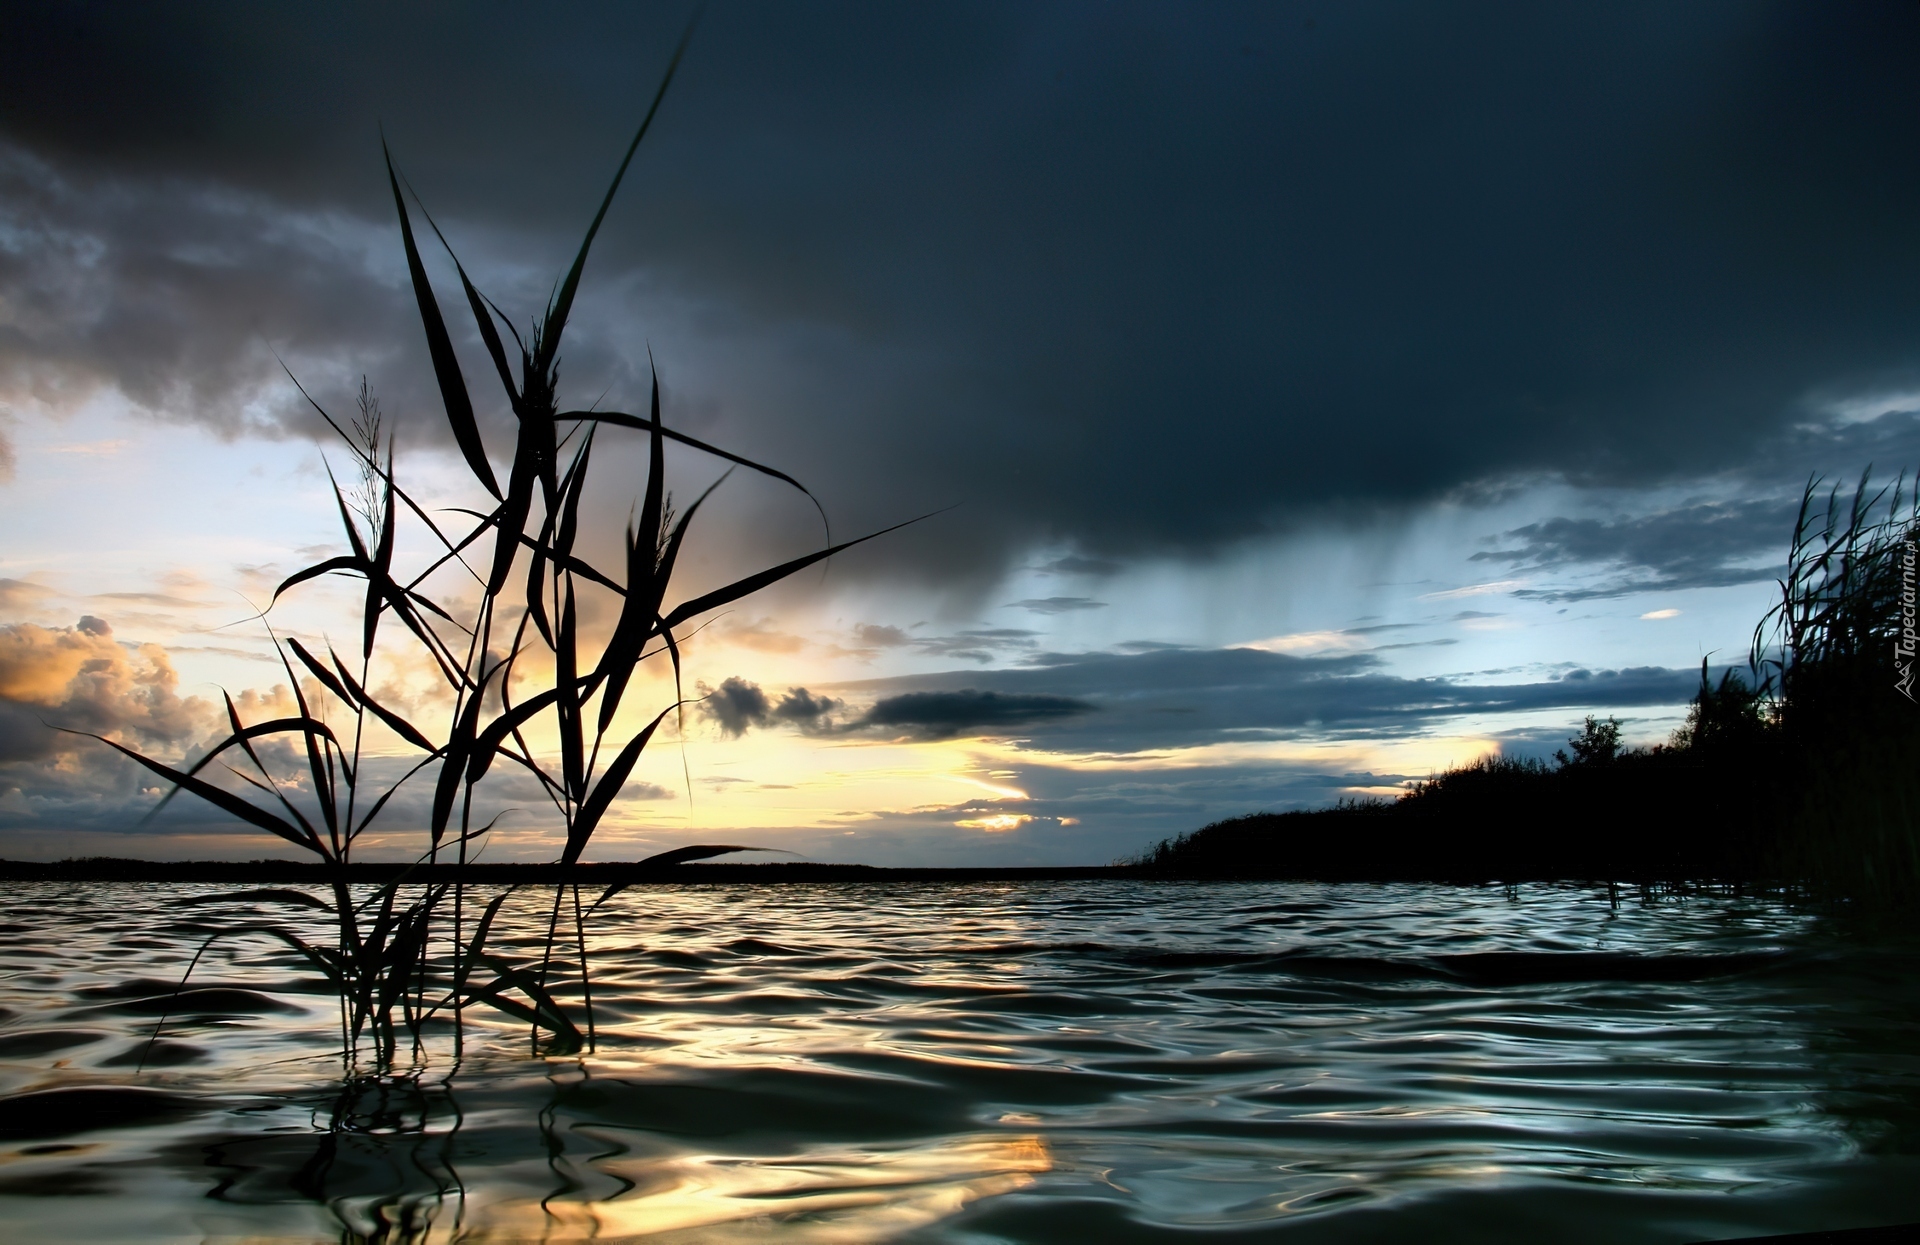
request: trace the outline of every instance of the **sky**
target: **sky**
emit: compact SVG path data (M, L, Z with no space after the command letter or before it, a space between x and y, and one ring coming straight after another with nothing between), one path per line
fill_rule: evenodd
M641 412L657 365L667 423L793 474L822 502L835 539L918 520L728 609L687 641L685 680L702 700L646 754L589 855L624 860L692 842L730 842L866 864L1100 864L1219 818L1380 795L1481 755L1548 756L1591 714L1618 716L1630 741L1658 743L1680 723L1702 667L1744 664L1809 481L1889 480L1920 461L1920 9L1904 4L762 4L713 2L597 240L561 364L569 404ZM78 729L175 761L199 756L224 733L223 691L250 722L293 704L270 639L354 636L352 585L310 585L256 616L286 574L345 548L326 473L351 464L290 379L342 414L365 377L395 434L401 482L439 508L477 504L435 391L382 163L382 144L482 290L525 327L564 270L692 12L685 4L114 6L7 2L0 98L0 857L256 858L283 845L186 798L159 805L155 781ZM703 509L678 592L691 594L822 544L820 515L791 489L736 473ZM645 481L644 452L606 440L585 543L610 554ZM559 847L528 783L501 775L491 859L549 859ZM426 256L471 379L486 366L445 251ZM399 857L418 841L426 795L404 787L367 851ZM394 703L436 711L425 669L398 656L380 674ZM721 474L712 459L675 451L669 481L687 499ZM497 466L512 445L511 412L491 398L477 412ZM649 665L638 684L664 708L674 684Z

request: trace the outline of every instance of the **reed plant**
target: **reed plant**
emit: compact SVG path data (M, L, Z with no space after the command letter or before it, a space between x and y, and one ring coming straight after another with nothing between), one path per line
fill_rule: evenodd
M408 785L432 789L415 863L468 863L494 825L478 819L482 788L507 767L531 777L551 807L559 863L578 864L648 746L686 697L632 713L634 674L645 661L665 661L681 687L682 638L701 618L876 534L824 547L681 600L671 588L692 527L718 483L676 511L666 484L668 442L791 487L819 505L794 477L665 424L657 371L645 414L574 407L561 399L560 356L592 245L685 53L682 39L568 269L524 335L476 286L429 214L420 214L455 265L463 301L517 430L503 481L495 469L451 334L423 262L413 216L389 151L385 163L412 291L451 436L484 502L454 523L434 516L400 481L379 405L364 383L355 414L343 422L299 389L346 449L354 474L332 485L346 551L302 568L278 584L273 600L327 576L363 583L357 642L346 651L275 638L297 711L252 723L226 698L227 734L205 755L181 769L108 739L104 742L182 790L306 853L323 868L328 895L273 888L210 898L320 909L334 929L330 944L313 941L283 922L244 923L224 932L262 934L288 944L340 991L342 1039L350 1058L366 1043L377 1066L387 1067L432 1018L481 1004L528 1024L545 1049L577 1049L593 1033L583 920L594 905L564 883L552 896L546 953L536 962L514 961L488 944L507 891L473 912L461 880L397 880L355 891L347 873L357 845ZM636 434L646 447L647 476L613 566L596 565L585 553L583 510L598 437ZM375 659L402 649L422 659L446 691L447 715L431 726L373 691ZM572 924L585 1031L557 996L555 952L563 921ZM583 603L596 594L612 606L613 629L598 641L582 625ZM406 766L395 780L372 752L382 735L405 750ZM290 745L301 775L274 773L268 743ZM402 540L425 546L424 568L400 574ZM666 854L677 860L743 849L709 844ZM535 730L559 743L550 753L529 742Z
M1877 489L1865 472L1849 497L1813 478L1804 491L1777 602L1755 629L1751 661L1756 701L1775 737L1770 753L1782 816L1771 846L1774 869L1818 894L1881 909L1909 906L1920 897L1920 708L1913 700L1911 639L1903 646L1903 630L1913 621L1914 541L1920 534L1920 490L1903 475Z

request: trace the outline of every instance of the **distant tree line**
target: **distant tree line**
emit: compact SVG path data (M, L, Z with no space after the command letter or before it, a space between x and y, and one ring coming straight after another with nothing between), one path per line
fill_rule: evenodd
M1920 897L1920 707L1914 701L1916 503L1904 477L1889 488L1871 491L1864 476L1850 503L1809 483L1795 529L1778 602L1757 625L1747 670L1711 678L1706 663L1685 724L1665 744L1623 748L1617 719L1591 717L1553 760L1489 757L1418 782L1396 800L1349 800L1327 810L1238 816L1162 842L1129 863L1148 873L1176 876L1475 881L1545 879L1765 885L1878 908L1903 909Z

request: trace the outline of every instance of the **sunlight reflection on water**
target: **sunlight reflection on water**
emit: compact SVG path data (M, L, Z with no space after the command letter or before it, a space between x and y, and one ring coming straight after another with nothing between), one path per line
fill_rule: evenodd
M587 1056L534 1058L523 1028L470 1011L460 1061L437 1032L416 1075L343 1082L334 1001L291 955L256 937L215 942L142 1072L133 1066L186 961L210 933L268 915L178 904L210 888L99 884L16 884L0 922L0 1220L16 1238L80 1241L1144 1241L1173 1239L1682 1241L1918 1218L1919 993L1905 940L1846 938L1774 903L1719 897L1620 905L1585 889L1091 883L1017 885L661 886L629 890L597 918L589 938L599 1048ZM523 954L543 941L545 902L531 892L501 930Z

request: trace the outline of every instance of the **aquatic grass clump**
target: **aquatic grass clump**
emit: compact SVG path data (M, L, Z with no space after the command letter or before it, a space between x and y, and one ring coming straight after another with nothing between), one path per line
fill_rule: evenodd
M1920 706L1914 702L1912 641L1903 642L1903 631L1913 620L1914 542L1920 534L1920 484L1902 473L1891 485L1875 489L1864 472L1849 501L1831 486L1822 505L1817 477L1805 489L1776 606L1756 626L1752 657L1756 692L1770 721L1782 819L1772 846L1774 868L1821 895L1887 911L1920 900Z
M666 484L667 441L809 493L793 476L666 426L655 371L647 414L568 408L561 400L559 355L592 244L669 87L686 46L682 39L563 279L525 336L473 283L430 215L425 220L453 261L466 304L517 429L503 489L422 256L401 179L388 152L386 167L412 289L450 432L476 486L490 500L455 526L435 517L399 482L379 407L364 382L355 416L343 424L300 388L351 454L355 480L332 485L347 550L288 575L273 599L326 576L364 581L357 651L314 650L292 638L275 641L298 713L248 724L227 697L228 735L195 763L181 770L108 739L109 745L182 790L306 852L326 870L328 898L290 889L226 895L227 900L321 908L338 932L333 946L317 946L286 926L254 922L225 932L261 934L288 944L339 989L348 1057L366 1040L382 1067L435 1016L482 1004L530 1025L550 1049L576 1049L593 1034L581 898L570 888L585 1034L554 994L554 951L569 887L554 892L545 953L537 963L512 960L488 946L506 891L471 919L462 881L409 882L409 873L357 894L348 883L355 846L408 784L431 785L430 811L416 862L466 864L492 827L474 813L481 786L503 764L532 777L553 809L559 864L578 864L651 740L686 697L645 712L637 728L623 717L637 666L664 657L680 687L682 630L702 617L879 533L825 547L676 602L670 588L691 526L719 482L676 514ZM582 554L582 513L597 437L605 429L644 436L648 477L624 534L620 564L597 567ZM452 699L446 719L430 729L371 691L375 655L399 647L424 656ZM382 730L409 751L404 774L384 785L369 764L369 741ZM596 592L614 601L616 621L605 641L592 644L580 624L583 599ZM306 770L297 779L271 771L261 741L290 743ZM429 548L425 569L406 577L395 570L403 531ZM527 739L536 724L558 736L558 758L539 754ZM707 844L666 854L676 860L748 849ZM217 771L244 784L238 791L213 780Z

